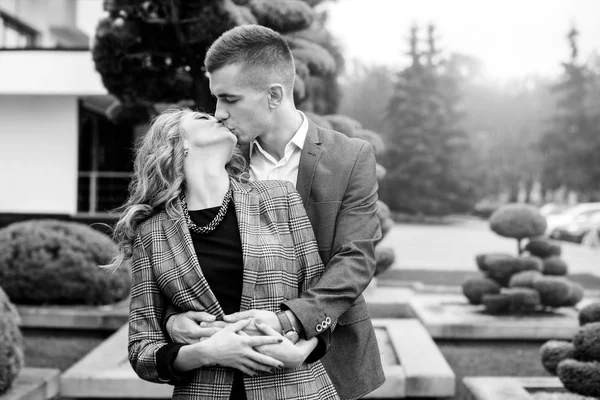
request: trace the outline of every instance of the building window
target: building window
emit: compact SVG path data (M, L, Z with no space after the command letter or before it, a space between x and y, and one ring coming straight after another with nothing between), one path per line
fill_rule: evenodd
M0 11L0 48L26 48L35 47L38 32L24 23L4 12Z
M102 115L86 109L80 101L79 112L79 125L78 198L77 205L79 213L99 215L107 213L122 205L127 199L128 187L133 169L133 154L134 130L132 125L124 124L114 124Z

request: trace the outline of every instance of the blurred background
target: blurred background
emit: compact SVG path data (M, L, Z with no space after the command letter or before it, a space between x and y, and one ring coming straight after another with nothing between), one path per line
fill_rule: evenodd
M224 30L246 23L260 23L281 32L291 46L297 65L295 96L297 106L318 123L370 141L376 148L380 197L397 223L458 215L486 217L499 206L512 201L537 205L548 220L548 234L554 238L599 247L600 211L600 2L593 0L319 0L201 0L195 1L137 0L0 0L0 227L22 219L49 217L93 223L114 221L111 211L123 203L132 170L132 148L151 117L172 104L186 104L212 112L214 106L201 65L207 48Z

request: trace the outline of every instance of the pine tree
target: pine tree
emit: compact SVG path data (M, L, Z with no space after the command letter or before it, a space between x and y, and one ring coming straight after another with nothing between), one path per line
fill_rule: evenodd
M556 108L551 127L545 133L540 143L540 148L543 157L542 176L542 182L546 188L553 189L563 186L568 189L577 191L587 197L600 188L600 159L598 151L600 150L600 132L598 126L600 113L593 105L593 98L589 90L593 88L594 79L589 68L579 60L579 51L577 41L579 33L574 26L567 35L571 52L569 61L563 63L564 70L562 80L552 88L556 99Z
M459 80L445 69L445 63L437 49L434 26L428 26L427 47L423 52L419 48L418 28L413 26L410 33L409 48L410 65L398 73L394 92L389 103L387 116L391 129L388 139L389 148L383 163L388 172L382 184L381 195L389 204L392 209L409 213L439 215L467 211L473 204L474 199L470 176L465 166L469 151L468 135L458 126L462 115L458 112L459 91Z

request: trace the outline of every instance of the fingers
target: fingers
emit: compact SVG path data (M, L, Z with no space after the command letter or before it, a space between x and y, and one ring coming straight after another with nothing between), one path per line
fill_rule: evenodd
M237 332L241 330L247 326L251 321L250 317L236 322L229 324L224 328L221 329L224 331Z
M283 342L283 337L280 335L276 336L249 336L248 342L251 347L255 347L265 345L274 344L278 344Z
M222 321L216 321L210 322L202 321L204 322L200 322L199 326L203 328L223 328L229 324L229 323Z
M215 316L206 312L200 311L189 311L185 313L184 313L188 318L193 320L199 323L202 322L212 322L216 320Z
M284 364L278 360L274 358L267 355L262 354L258 352L253 352L249 357L248 362L252 362L254 364L252 368L258 370L267 372L271 372L271 368L279 368L284 366Z
M252 310L246 310L248 311L237 312L232 314L226 315L223 318L224 321L229 322L236 322L246 318L253 317L254 315Z
M259 331L264 334L268 336L273 336L282 337L282 336L279 332L275 331L272 327L267 324L263 323L262 322L258 320L254 320L254 324Z

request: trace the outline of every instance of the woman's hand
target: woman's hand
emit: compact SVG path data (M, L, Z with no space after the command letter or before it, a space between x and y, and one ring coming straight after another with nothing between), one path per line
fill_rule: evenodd
M269 356L282 362L285 368L296 368L301 365L316 347L319 339L315 338L308 340L301 339L295 344L283 336L268 325L257 320L253 321L257 329L267 336L260 337L274 337L283 339L282 342L274 344L266 344L255 347L263 355Z
M270 356L259 352L255 348L267 345L275 345L285 340L280 336L250 336L246 334L238 334L251 322L250 318L229 325L219 330L209 338L188 346L183 346L179 352L174 365L176 369L185 371L204 366L212 366L216 365L235 368L251 376L255 375L257 371L270 372L275 368L281 368L285 364Z
M206 312L200 311L188 311L170 316L166 324L168 333L174 343L189 344L195 343L202 339L207 338L213 335L226 325L223 321L216 321L215 316Z

